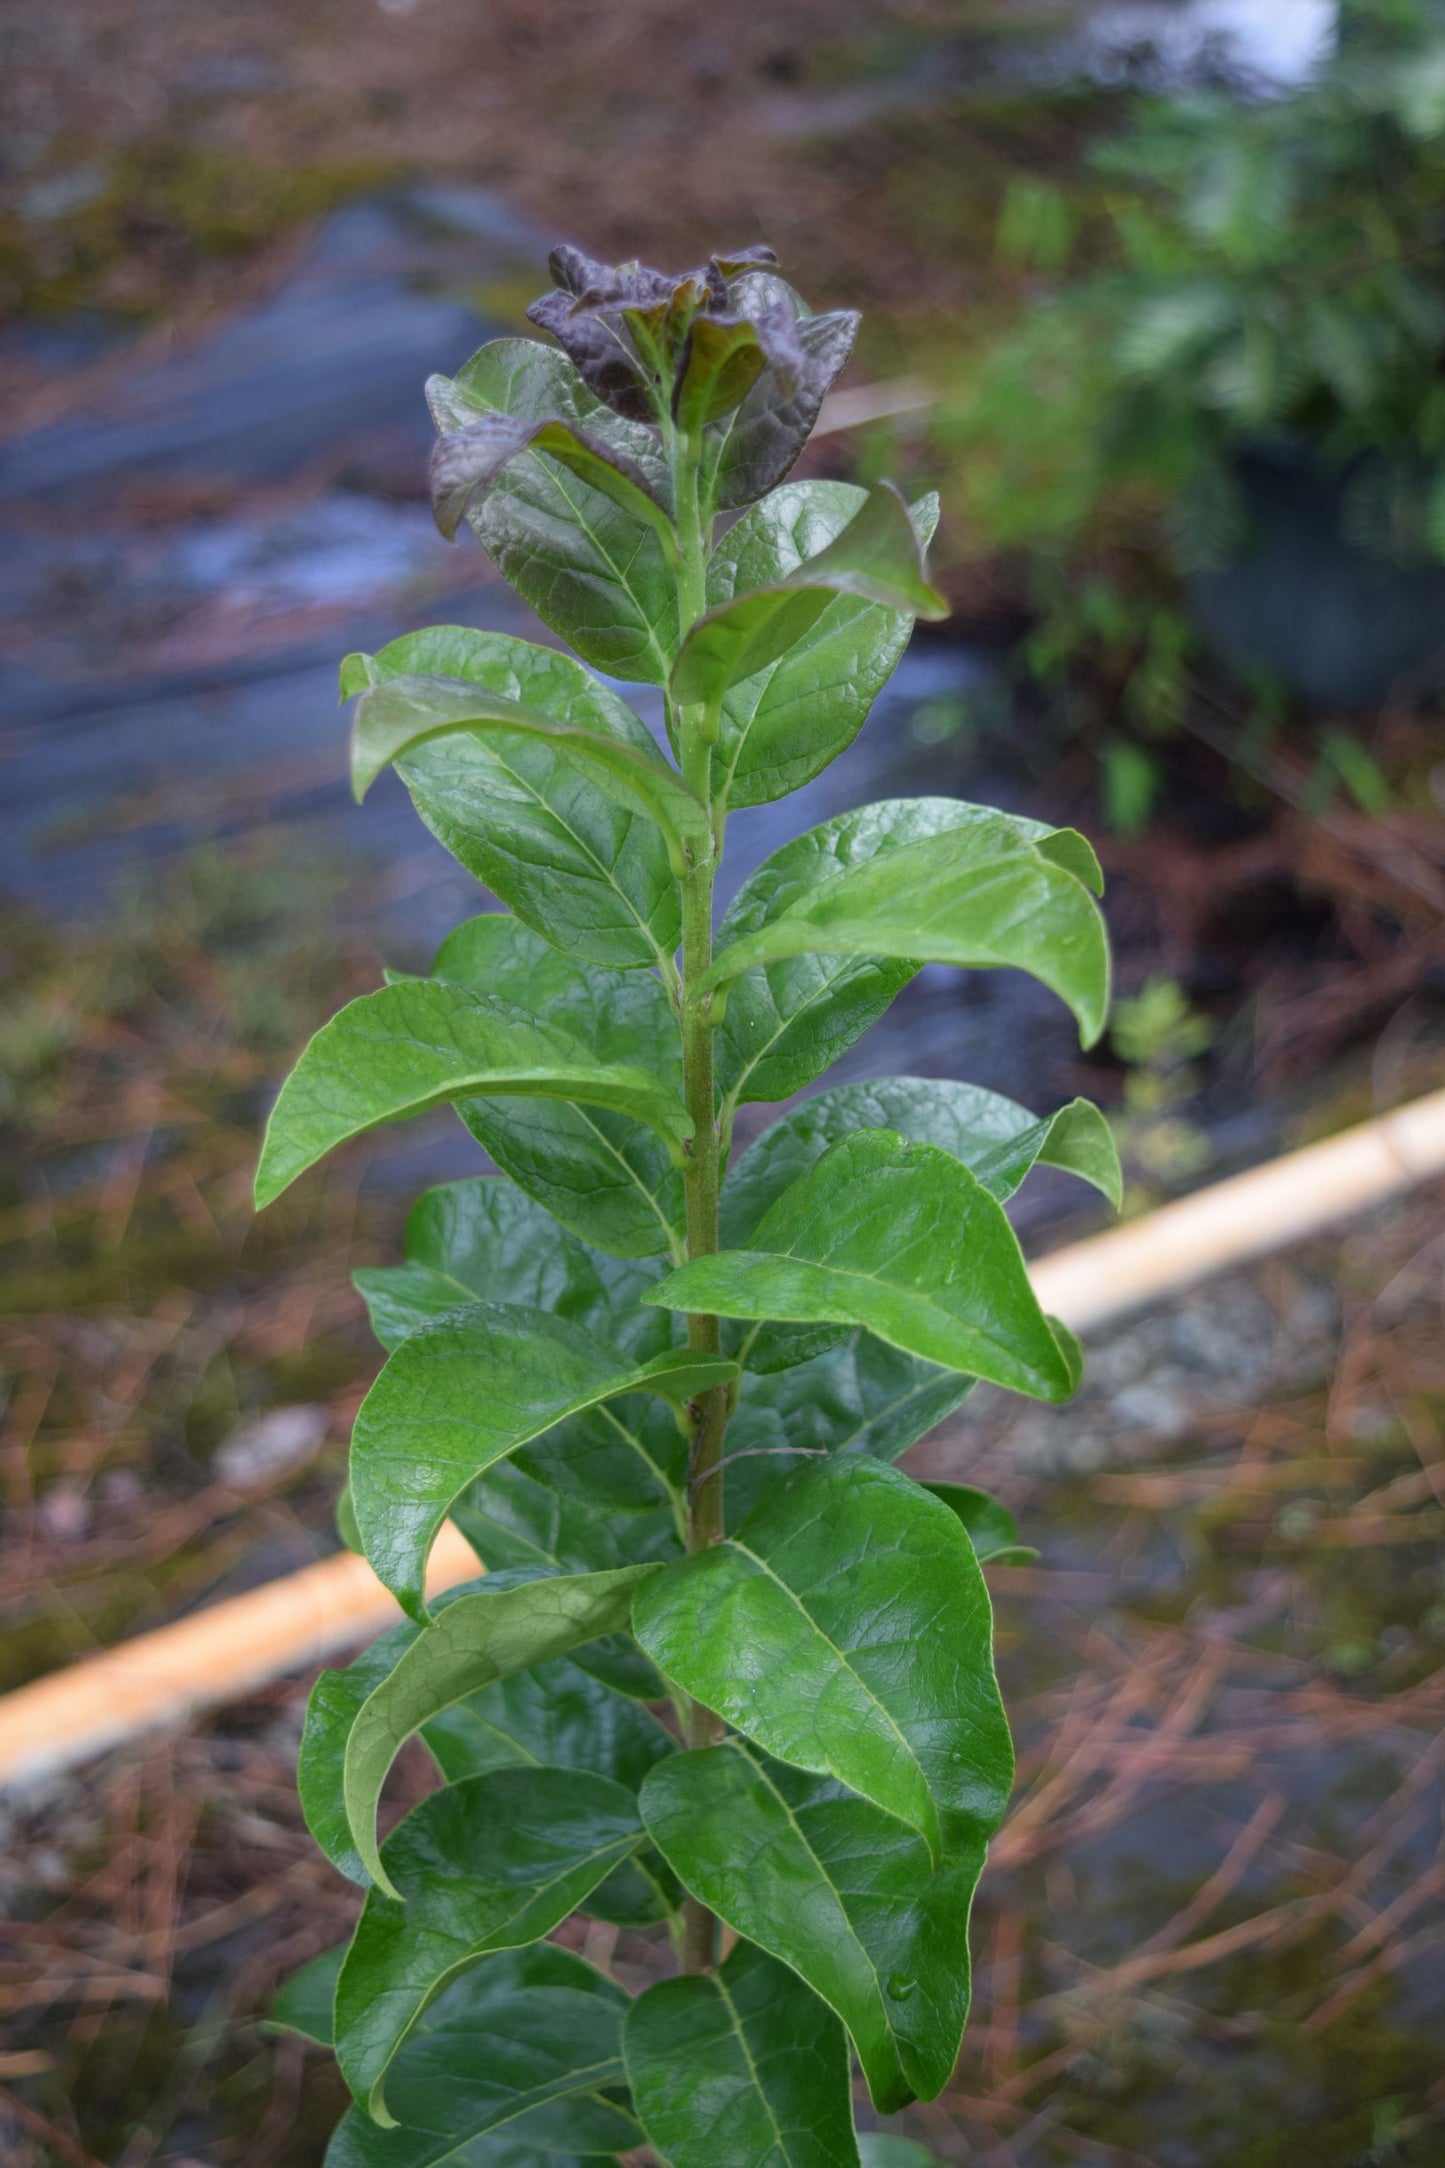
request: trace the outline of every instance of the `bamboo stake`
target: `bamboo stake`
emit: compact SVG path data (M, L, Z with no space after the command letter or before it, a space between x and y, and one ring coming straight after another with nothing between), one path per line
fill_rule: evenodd
M401 1615L360 1556L338 1554L0 1697L0 1785L32 1784L153 1729L176 1725L200 1709L233 1700L287 1673L366 1641ZM1080 1332L1090 1330L1248 1260L1270 1253L1445 1173L1445 1093L1444 1089L1399 1110L1189 1196L1152 1214L1056 1252L1032 1267L1033 1282L1044 1307ZM476 1574L478 1561L459 1533L448 1525L434 1548L427 1589L434 1594Z
M1376 1119L1204 1189L1150 1214L1047 1256L1032 1267L1032 1281L1043 1307L1082 1333L1194 1284L1221 1270L1273 1252L1445 1172L1445 1093L1444 1089Z
M174 1726L202 1708L236 1699L280 1676L368 1640L401 1618L401 1610L361 1556L346 1550L46 1676L0 1698L0 1785L34 1782L157 1727ZM456 1529L447 1523L432 1551L427 1592L433 1595L481 1571L475 1554Z

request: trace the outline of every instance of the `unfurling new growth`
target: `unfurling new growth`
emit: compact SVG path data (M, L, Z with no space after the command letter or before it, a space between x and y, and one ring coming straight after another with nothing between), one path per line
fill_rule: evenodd
M852 742L920 617L944 614L923 562L937 504L832 481L786 482L857 329L850 312L810 313L757 247L676 278L559 249L532 319L558 343L502 338L431 385L434 503L445 534L467 522L506 579L582 660L507 635L445 626L345 660L357 795L394 764L426 825L501 903L454 930L427 977L398 977L343 1009L309 1044L275 1105L256 1183L263 1206L336 1144L375 1126L450 1103L500 1173L429 1190L410 1213L402 1264L357 1275L387 1359L356 1420L343 1526L406 1613L359 1660L317 1681L301 1746L301 1798L318 1843L367 1893L355 1935L284 1990L276 2019L332 2043L355 2100L330 2145L328 2168L526 2168L627 2155L689 2168L836 2168L925 2158L906 2141L854 2133L851 2059L885 2115L947 2083L968 2011L970 1901L1013 1776L980 1561L1015 1547L1007 1512L980 1491L912 1480L893 1463L982 1379L1052 1402L1077 1384L1077 1346L1038 1306L1003 1206L1038 1161L1117 1193L1108 1130L1082 1100L1047 1119L964 1083L891 1077L815 1091L731 1162L736 1110L800 1093L875 1022L924 962L1028 970L1069 1005L1088 1044L1104 1024L1109 974L1095 857L1080 835L943 797L891 801L835 817L784 844L713 914L728 816L804 785ZM634 1996L553 1935L575 1916L656 1935L656 1983ZM445 1782L379 1843L378 1802L394 1757L419 1732ZM427 1553L450 1517L486 1571L428 1603ZM615 678L662 687L671 759L610 684Z

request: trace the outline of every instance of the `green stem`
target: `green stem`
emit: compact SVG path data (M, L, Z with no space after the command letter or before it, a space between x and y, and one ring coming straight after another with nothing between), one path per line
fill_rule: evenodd
M721 1157L715 1099L712 1021L709 998L695 991L712 960L714 883L718 848L715 840L689 864L683 885L681 1014L684 1100L694 1125L684 1176L686 1239L688 1259L717 1251ZM723 1532L723 1444L729 1406L727 1387L717 1387L695 1401L688 1475L688 1550L696 1553L718 1540ZM684 436L674 434L671 444L679 552L678 593L681 636L704 609L706 546L699 500L697 447ZM699 710L691 708L673 717L684 778L702 802L711 804L710 753ZM689 1973L710 1969L716 1958L717 1922L711 1911L690 1897L685 1904L683 1966ZM687 1736L690 1747L714 1745L723 1733L720 1719L702 1704L692 1700L687 1709ZM690 1348L716 1354L721 1344L719 1319L694 1313L687 1318Z

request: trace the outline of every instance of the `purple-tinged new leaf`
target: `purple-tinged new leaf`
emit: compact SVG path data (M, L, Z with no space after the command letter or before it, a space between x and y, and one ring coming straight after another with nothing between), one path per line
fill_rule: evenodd
M535 420L490 413L439 438L430 458L430 475L433 510L438 527L447 540L454 540L458 526L480 503L510 461L528 450L546 453L630 513L651 525L671 552L675 546L669 517L649 494L641 471L623 454L611 450L560 416Z

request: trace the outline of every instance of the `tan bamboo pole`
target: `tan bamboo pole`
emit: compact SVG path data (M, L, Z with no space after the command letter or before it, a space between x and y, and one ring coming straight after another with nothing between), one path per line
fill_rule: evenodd
M0 1697L0 1785L34 1782L156 1728L175 1725L202 1708L227 1702L325 1656L361 1644L401 1615L362 1559L343 1552ZM1225 1269L1284 1247L1445 1172L1445 1093L1444 1089L1391 1113L1206 1189L1139 1219L1056 1252L1032 1266L1033 1282L1045 1309L1086 1332ZM475 1574L478 1562L460 1535L448 1525L435 1547L427 1586L432 1593Z
M233 1700L283 1675L370 1639L403 1615L363 1558L345 1550L91 1657L0 1697L0 1784L30 1783L158 1727L173 1726L200 1709ZM479 1573L477 1556L449 1523L433 1548L427 1589L431 1595Z
M1230 1267L1273 1252L1445 1172L1445 1089L1375 1119L1206 1188L1164 1207L1045 1257L1030 1268L1042 1306L1082 1333Z

